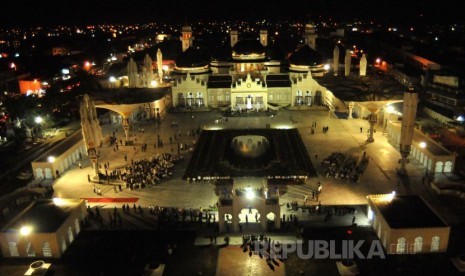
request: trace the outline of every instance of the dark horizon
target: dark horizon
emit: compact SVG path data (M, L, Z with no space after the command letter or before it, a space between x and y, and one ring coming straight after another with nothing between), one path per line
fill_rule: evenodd
M125 5L116 5L112 1L104 0L91 2L87 0L59 3L52 1L26 3L24 0L3 2L0 11L0 23L2 27L20 27L99 24L110 23L114 24L125 23L168 22L166 23L185 22L189 23L199 20L253 20L266 19L317 20L318 16L332 17L338 20L349 20L360 19L395 24L448 23L463 22L464 18L460 16L459 1L455 0L442 1L438 4L424 2L393 0L388 1L366 0L340 1L336 0L294 1L286 1L278 0L277 4L271 2L238 0L231 3L226 3L219 1L204 1L200 2L181 0L164 1L159 3L142 0Z

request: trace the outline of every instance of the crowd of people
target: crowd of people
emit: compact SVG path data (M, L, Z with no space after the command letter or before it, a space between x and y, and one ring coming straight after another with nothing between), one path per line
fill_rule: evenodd
M121 180L125 181L126 187L132 190L139 188L150 187L158 184L164 179L166 179L172 176L172 169L176 163L182 160L182 156L176 156L169 153L163 153L165 154L158 155L150 159L144 159L137 161L131 161L130 165L125 166L124 173L121 173Z

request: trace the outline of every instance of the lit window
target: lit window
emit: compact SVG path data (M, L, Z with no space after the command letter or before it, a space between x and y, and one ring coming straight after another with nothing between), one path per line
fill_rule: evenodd
M35 252L33 248L33 246L31 242L28 242L26 250L28 258L29 257L35 257Z
M415 238L414 247L414 252L417 253L421 252L422 250L423 241L423 237L419 236Z
M406 249L406 239L404 238L400 238L397 240L397 244L396 253L399 254L404 254Z
M431 248L431 252L437 252L439 249L440 237L438 236L434 236L432 239Z
M45 242L43 245L42 249L43 251L43 256L46 257L52 257L52 254L49 242Z
M368 220L370 220L370 222L373 218L373 212L369 206L368 209Z
M15 242L9 242L8 244L9 246L10 256L14 257L18 257L19 255L18 249L17 247L17 243Z

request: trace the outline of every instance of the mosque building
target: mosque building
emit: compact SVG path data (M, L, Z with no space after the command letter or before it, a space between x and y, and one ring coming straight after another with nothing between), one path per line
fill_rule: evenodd
M172 103L174 107L196 109L230 107L233 111L264 110L288 106L304 109L313 105L322 106L332 106L333 94L319 84L315 79L323 76L327 71L323 64L323 58L316 50L316 40L317 36L314 25L306 24L304 33L305 45L294 52L288 59L276 49L268 44L268 30L260 30L258 37L249 37L245 35L240 39L238 31L230 30L230 45L225 45L209 56L192 45L193 39L191 27L183 26L181 39L183 52L175 60L175 66L173 72L174 83L172 89Z

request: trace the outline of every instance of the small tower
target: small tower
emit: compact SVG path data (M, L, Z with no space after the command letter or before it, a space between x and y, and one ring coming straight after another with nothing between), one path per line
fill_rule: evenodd
M351 67L351 54L350 50L347 49L346 51L344 60L345 62L344 66L345 70L345 75L346 77L350 75Z
M163 57L160 47L157 52L157 67L158 75L160 82L162 81L163 77L163 71L162 67L163 63Z
M183 52L187 50L188 48L192 46L192 43L194 39L192 36L192 30L191 26L183 26L182 29L182 35L180 38L180 39L182 42L182 50Z
M304 36L305 40L305 44L307 45L314 50L316 50L316 40L317 36L316 31L314 25L310 24L306 24L305 27L305 32Z
M231 29L230 34L231 47L235 47L234 46L238 41L238 32L236 30L232 30Z
M366 56L367 55L363 54L360 60L360 76L366 76L367 66L367 61Z
M268 33L267 30L260 30L260 43L265 47L267 47L267 37Z
M412 85L411 85L405 93L404 91L403 105L402 114L403 112L401 129L400 148L401 157L400 162L400 168L398 171L399 174L406 174L406 170L405 166L408 161L407 159L410 153L414 132L414 127L418 102L418 94Z
M333 51L333 71L335 76L339 75L338 74L339 68L339 55L340 53L338 45L336 45Z

